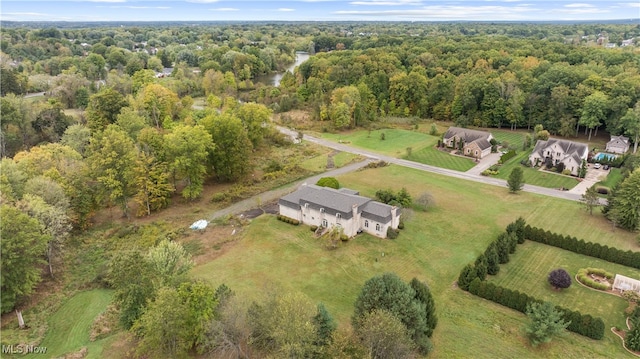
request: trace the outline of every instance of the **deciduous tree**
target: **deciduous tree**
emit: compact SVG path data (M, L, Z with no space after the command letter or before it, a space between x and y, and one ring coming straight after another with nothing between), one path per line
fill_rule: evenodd
M412 357L414 344L404 324L398 318L388 311L383 309L375 309L364 315L361 325L358 330L358 334L369 353L369 358L375 359L398 358L408 358Z
M560 268L550 272L548 277L548 281L551 285L557 289L564 289L570 287L571 283L572 283L570 274L565 270Z
M217 178L222 181L234 181L244 176L249 170L249 163L252 147L246 131L239 119L227 114L222 115L213 115L203 119L202 124L207 130L216 146L214 151L210 151L210 160L212 164Z
M0 208L0 216L2 220L0 227L0 244L2 255L0 259L1 265L0 277L1 295L1 308L3 313L9 312L25 298L32 294L35 287L39 282L41 277L41 270L39 266L44 263L43 256L45 252L49 236L42 232L38 221L17 209L3 204Z
M593 209L598 206L599 206L600 202L599 201L599 197L596 189L594 184L594 186L589 187L581 197L581 202L583 202L586 208L590 215L594 214L593 213Z

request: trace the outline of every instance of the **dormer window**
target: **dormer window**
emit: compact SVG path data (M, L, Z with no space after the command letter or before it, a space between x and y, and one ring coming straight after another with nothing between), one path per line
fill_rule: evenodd
M325 209L324 208L320 208L320 213L325 213Z
M336 219L341 219L341 213L336 213Z
M305 203L304 205L305 209L308 209L309 207L309 203Z

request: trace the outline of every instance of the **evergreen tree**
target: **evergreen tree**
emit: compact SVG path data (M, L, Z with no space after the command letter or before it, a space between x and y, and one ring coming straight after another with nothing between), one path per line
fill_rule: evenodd
M498 260L500 264L504 264L509 262L509 245L508 236L507 232L505 232L500 234L496 242L496 247L498 258Z
M471 282L472 282L474 278L477 278L476 272L474 268L471 264L467 264L462 270L460 274L457 282L459 287L460 288L466 291L469 289L469 286Z
M636 169L624 180L616 191L610 201L610 207L607 216L617 225L627 230L634 231L640 228L640 169Z
M515 193L519 191L523 188L524 184L523 171L520 167L515 167L511 172L508 178L507 182L510 192Z
M481 255L477 257L477 258L474 265L475 267L476 275L481 281L485 280L488 273L487 265L485 255Z
M435 307L435 302L428 286L424 283L420 281L416 278L413 278L410 283L411 287L415 290L416 294L415 298L419 301L424 304L425 308L425 319L427 327L427 331L425 333L427 337L431 337L436 326L438 321L436 314Z
M487 273L490 275L496 275L500 269L498 256L496 247L496 243L494 240L488 247L484 254L486 259L487 265Z
M527 306L526 313L531 321L526 327L526 331L533 346L537 346L538 344L550 342L554 336L562 332L570 323L563 320L562 315L550 302L542 302L544 303L533 302Z
M365 316L375 310L384 310L389 312L404 324L410 336L422 352L428 351L428 340L424 340L425 334L428 330L427 324L425 320L425 311L424 304L415 299L416 294L412 287L400 279L397 275L391 273L387 273L380 276L373 277L366 282L356 301L352 322L354 328L357 333L361 330Z
M316 329L317 339L314 344L318 346L325 346L329 344L332 340L332 336L337 326L334 320L327 310L323 303L319 303L317 306L317 312L312 321Z

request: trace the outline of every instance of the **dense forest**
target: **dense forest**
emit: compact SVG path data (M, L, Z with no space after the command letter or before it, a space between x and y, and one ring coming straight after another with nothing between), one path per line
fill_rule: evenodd
M0 128L3 275L2 284L2 313L7 313L25 303L41 279L44 264L53 277L57 258L65 249L67 239L92 227L92 217L103 208L118 207L124 217L149 215L167 208L179 194L181 202L201 198L205 183L247 183L257 166L272 177L299 169L258 160L272 148L290 144L271 124L273 114L302 109L326 131L357 127L370 128L392 116L449 121L459 126L530 128L540 124L553 135L572 137L583 131L590 135L599 131L628 135L637 146L640 132L640 24L403 23L342 23L127 24L67 25L5 23L0 31L0 110L2 117ZM168 307L182 303L176 321L196 321L197 333L174 333L180 347L162 348L167 354L184 353L194 348L218 348L223 344L203 342L207 330L230 330L222 320L237 313L222 305L232 301L229 287L214 289L184 280L184 274L193 266L182 249L165 242L147 243L135 252L120 251L110 259L109 279L100 282L117 290L122 325L145 338L140 344L155 347L167 339L151 336ZM288 310L287 304L303 302L306 318L313 318L315 326L306 328L305 347L288 353L326 357L324 330L336 329L324 307L315 307L298 298L285 295L251 307L249 313L261 327L252 329L266 336L272 323L267 310ZM278 87L264 82L262 77L285 70L295 60L297 50L313 55L292 72L285 73ZM386 278L404 289L416 312L429 311L429 306L412 297L426 291L420 283L397 284L397 278ZM425 322L411 333L402 333L424 353L431 350ZM258 353L285 353L287 343L270 338L258 345ZM174 272L158 273L169 256L177 260ZM353 317L358 329L372 318ZM219 327L211 329L203 323L216 317Z

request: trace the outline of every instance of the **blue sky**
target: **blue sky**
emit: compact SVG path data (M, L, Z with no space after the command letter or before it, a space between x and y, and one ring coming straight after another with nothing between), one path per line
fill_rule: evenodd
M72 0L68 1L46 0L3 0L0 4L0 20L33 21L210 21L245 20L316 21L453 21L457 20L480 21L566 20L640 19L640 0L623 1L609 0L478 0L471 1L419 0L355 0L351 1L321 0L257 1L233 0Z

